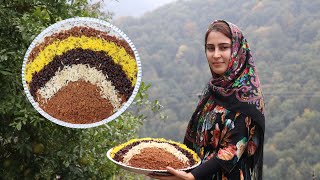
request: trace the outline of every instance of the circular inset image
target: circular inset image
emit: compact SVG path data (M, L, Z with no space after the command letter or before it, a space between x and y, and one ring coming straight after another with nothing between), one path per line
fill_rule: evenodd
M105 21L93 18L71 18L56 23L47 28L38 35L30 45L25 55L22 70L22 79L24 90L28 99L37 111L47 119L57 124L68 127L75 128L88 128L97 126L111 121L123 113L133 101L138 91L141 81L141 65L138 53L132 42L120 29Z

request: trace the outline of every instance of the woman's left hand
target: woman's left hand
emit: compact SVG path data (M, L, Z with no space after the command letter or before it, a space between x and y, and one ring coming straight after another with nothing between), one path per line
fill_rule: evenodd
M166 168L168 172L172 174L172 176L156 176L148 175L149 177L161 180L195 180L194 176L190 173L187 173L183 171L176 170L170 167L168 167Z

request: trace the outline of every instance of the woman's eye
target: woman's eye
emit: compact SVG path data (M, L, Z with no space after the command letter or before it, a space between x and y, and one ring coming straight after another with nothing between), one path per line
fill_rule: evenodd
M223 51L228 49L230 47L226 46L223 46L219 49L223 50Z
M214 48L212 47L207 47L207 50L210 51L214 51Z

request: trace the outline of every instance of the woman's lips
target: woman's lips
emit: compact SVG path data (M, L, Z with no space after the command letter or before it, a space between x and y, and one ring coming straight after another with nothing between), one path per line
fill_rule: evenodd
M216 65L220 65L224 63L222 62L214 62L211 64Z

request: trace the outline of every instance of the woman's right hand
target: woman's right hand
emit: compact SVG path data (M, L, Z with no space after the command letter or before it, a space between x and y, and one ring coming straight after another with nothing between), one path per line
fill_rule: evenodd
M155 179L164 180L195 180L194 176L190 173L187 173L183 171L176 170L170 167L167 167L168 172L172 174L172 176L159 176L147 175L150 177Z

